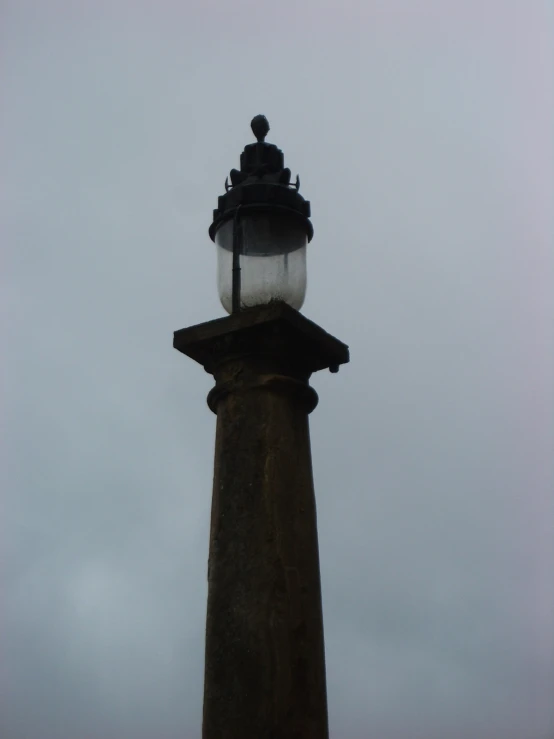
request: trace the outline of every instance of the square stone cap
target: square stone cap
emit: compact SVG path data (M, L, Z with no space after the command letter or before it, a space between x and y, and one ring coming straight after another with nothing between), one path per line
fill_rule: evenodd
M233 352L233 346L239 343L243 350L251 352L266 351L272 335L280 335L279 353L286 353L310 372L314 372L328 368L333 372L338 371L338 366L349 362L349 347L326 332L320 327L283 302L277 302L267 305L257 306L229 316L175 331L173 347L198 362L210 373L216 355L222 356L226 351Z

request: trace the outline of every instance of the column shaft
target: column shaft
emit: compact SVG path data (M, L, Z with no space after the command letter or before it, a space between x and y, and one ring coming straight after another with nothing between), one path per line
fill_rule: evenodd
M209 560L203 739L327 739L328 733L323 629L316 515L309 435L308 412L318 401L314 391L299 379L252 374L245 360L220 373L224 392L216 394L217 426ZM248 380L233 382L228 375L247 375Z

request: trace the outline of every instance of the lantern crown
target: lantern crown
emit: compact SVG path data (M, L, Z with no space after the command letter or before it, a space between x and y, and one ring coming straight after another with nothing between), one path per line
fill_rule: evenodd
M251 122L251 128L258 142L246 146L240 157L240 169L232 169L225 183L225 194L218 198L218 206L213 212L213 221L208 232L213 241L217 231L227 220L232 219L239 205L243 214L247 211L280 211L293 215L303 222L309 242L313 235L313 228L310 220L310 203L299 194L300 181L298 175L291 185L291 170L285 167L283 152L275 145L264 141L270 129L269 123L265 115L256 115Z

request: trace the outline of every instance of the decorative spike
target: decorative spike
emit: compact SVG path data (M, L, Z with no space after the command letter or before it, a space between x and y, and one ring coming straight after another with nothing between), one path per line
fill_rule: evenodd
M228 182L228 177L226 177L225 184L225 191L228 192L230 188Z
M295 185L297 191L299 191L300 184L300 180L298 175L297 174Z
M264 141L270 129L269 123L266 117L260 114L254 117L251 122L251 128L256 138L260 143Z

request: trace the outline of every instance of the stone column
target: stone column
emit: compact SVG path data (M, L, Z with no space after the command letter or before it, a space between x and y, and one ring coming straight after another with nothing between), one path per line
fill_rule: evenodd
M348 348L285 304L278 302L177 332L173 346L202 364L217 382L208 397L208 405L217 415L217 425L209 555L203 731L203 739L328 739L328 729L323 627L315 499L311 463L308 416L317 404L317 395L307 382L312 372L325 368L338 369L338 365L348 361Z

